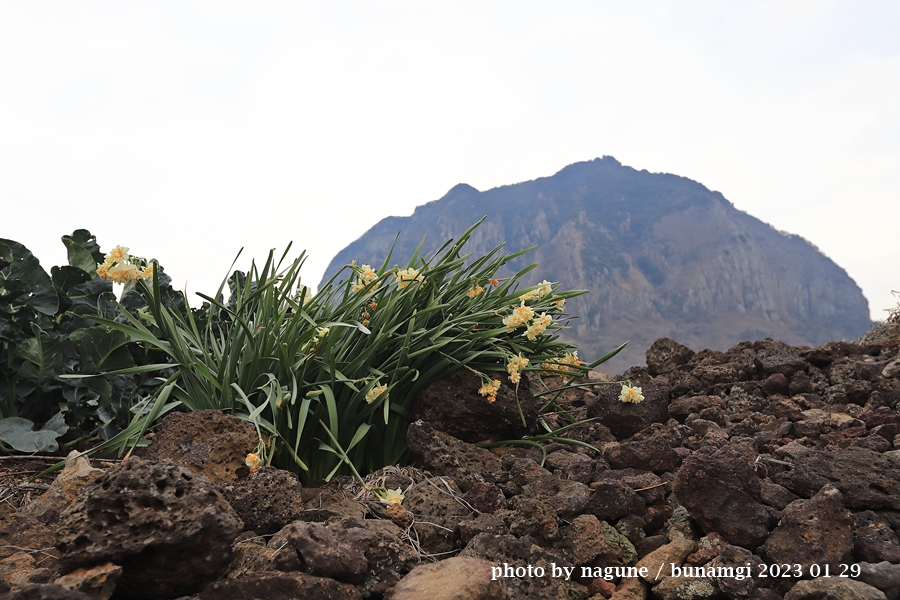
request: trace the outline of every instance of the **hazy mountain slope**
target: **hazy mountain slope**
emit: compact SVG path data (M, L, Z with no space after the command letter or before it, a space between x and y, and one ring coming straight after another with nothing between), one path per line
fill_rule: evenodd
M631 344L606 370L615 372L644 361L644 351L656 338L665 335L697 349L705 347L723 349L739 341L769 336L794 344L817 344L833 339L856 338L870 327L867 302L848 274L801 237L785 234L733 207L722 195L684 177L633 170L610 157L570 165L553 176L481 192L465 184L457 185L442 198L417 208L411 217L387 217L338 254L330 264L326 279L351 260L381 264L399 230L392 263L405 264L425 234L425 250L432 251L485 215L489 217L474 235L468 250L480 254L505 241L508 253L537 244L538 249L517 260L516 269L536 261L538 268L529 275L529 283L546 279L563 284L566 289L589 289L591 293L569 302L568 309L581 318L572 321L568 336L577 341L585 358L595 357L627 339Z

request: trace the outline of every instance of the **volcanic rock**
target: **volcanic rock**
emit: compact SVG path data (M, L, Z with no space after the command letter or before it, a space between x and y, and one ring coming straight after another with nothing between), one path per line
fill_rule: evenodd
M302 487L296 475L283 470L265 466L236 482L222 486L223 496L234 509L243 522L246 528L262 535L275 533L286 525L302 517L303 510L302 495Z
M89 567L111 562L122 567L122 579L117 585L117 593L127 594L134 598L166 598L196 592L225 573L232 556L232 542L243 526L237 515L205 477L197 476L169 461L151 461L133 457L81 487L61 517L56 548L61 552L60 563L64 568Z
M839 565L848 559L853 548L853 518L848 509L844 508L842 495L833 485L824 486L812 499L795 501L787 507L781 520L764 544L764 554L770 563L800 565L804 574L809 574L812 565L824 566L828 564L833 571L839 569Z
M393 589L391 600L419 600L425 598L432 600L507 600L510 596L504 579L493 576L492 568L497 564L476 558L459 556L436 563L423 564L413 570Z
M673 491L680 501L706 533L717 532L732 544L754 549L765 540L769 531L770 513L761 502L761 484L753 470L742 458L733 456L710 456L694 455L685 460L674 481Z
M197 475L203 476L215 484L235 482L238 478L238 473L248 471L245 462L247 455L255 450L259 441L255 427L250 422L224 413L218 410L200 410L188 413L174 412L165 417L150 446L139 452L142 457L149 460L169 460Z

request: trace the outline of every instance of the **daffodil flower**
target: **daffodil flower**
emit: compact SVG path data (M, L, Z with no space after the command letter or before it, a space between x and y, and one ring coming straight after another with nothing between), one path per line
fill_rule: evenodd
M366 393L366 402L371 405L377 398L387 391L387 386L378 382L377 384L370 389Z
M639 403L644 400L641 388L634 386L629 382L624 384L623 384L620 396L620 401L627 403Z
M417 281L421 283L424 279L419 270L412 268L400 270L397 273L398 285L399 289L404 289L412 283Z
M259 469L261 462L259 454L254 452L246 455L245 464L249 467L251 471L255 471Z
M373 491L382 503L387 504L401 504L404 499L404 496L399 488L395 490L379 488Z

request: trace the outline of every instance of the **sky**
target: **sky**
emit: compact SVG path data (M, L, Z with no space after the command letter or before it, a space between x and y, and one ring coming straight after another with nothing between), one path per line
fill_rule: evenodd
M782 230L803 236L849 273L868 299L873 319L883 319L899 299L890 292L900 289L900 5L897 1L667 1L571 2L239 1L69 2L6 0L0 4L0 237L24 243L48 269L67 260L60 236L88 228L106 251L119 243L140 256L158 258L177 288L213 294L241 248L240 268L292 243L291 258L305 248L304 284L316 285L332 257L385 216L404 216L463 182L482 190L551 175L569 164L610 154L628 167L689 177L722 194L738 208Z

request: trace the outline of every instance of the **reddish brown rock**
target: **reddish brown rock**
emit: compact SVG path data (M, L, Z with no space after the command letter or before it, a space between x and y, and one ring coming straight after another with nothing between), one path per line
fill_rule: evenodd
M60 585L54 584L31 584L12 593L0 595L0 600L92 600L89 596L82 592L68 590Z
M349 517L364 517L367 511L363 505L354 499L353 495L337 487L327 486L323 488L303 488L302 493L303 507L302 520L310 522L324 522Z
M631 468L659 473L674 471L680 463L680 459L678 455L672 448L668 439L662 435L657 435L645 440L607 444L603 449L602 455L612 469L620 469Z
M55 572L58 566L55 559L57 552L53 549L56 539L56 531L59 525L60 516L79 488L99 476L104 471L91 467L90 459L73 450L67 457L63 468L44 493L8 517L0 520L0 558L6 558L18 552L20 548L43 550L41 567Z
M751 598L756 588L756 579L753 577L761 572L762 559L743 548L726 544L718 555L705 565L715 587L729 599L738 599Z
M639 578L623 578L610 598L610 600L645 600L648 596L648 586Z
M37 565L33 555L23 552L18 552L0 561L0 591L18 590L30 584L47 583L53 579L53 573L48 569Z
M761 502L761 484L754 471L743 458L736 456L706 456L694 455L685 460L674 481L673 490L677 498L706 533L717 532L731 544L754 549L768 537L771 514Z
M482 513L492 513L505 505L505 499L501 489L496 484L479 482L472 485L464 495L463 498L472 508Z
M807 370L808 365L805 359L801 357L801 351L782 342L765 338L752 344L755 355L755 363L762 378L776 373L782 374L789 378L797 372Z
M572 566L561 552L542 548L525 538L521 539L507 535L492 535L484 533L475 537L459 555L482 559L496 565L506 564L513 568L542 567L546 574L551 574L553 562L559 568ZM587 588L576 582L550 576L538 577L526 577L507 578L506 582L511 598L536 598L584 600L587 596Z
M594 578L588 585L588 591L594 599L598 594L604 598L610 598L616 590L616 585L611 581L600 578Z
M151 460L167 459L187 469L193 473L205 477L215 484L236 482L239 471L247 471L245 463L247 454L256 450L259 440L255 427L249 422L216 410L201 410L188 413L174 412L165 417L150 446L140 452L142 457Z
M302 518L303 509L302 496L302 487L297 476L287 471L270 467L262 467L258 470L233 483L222 486L222 494L244 523L245 528L261 535L276 533L287 524Z
M433 475L450 477L463 491L467 491L474 485L484 481L484 476L501 470L501 463L499 458L487 450L476 447L435 428L429 423L417 421L410 424L407 431L407 442L416 462L429 470Z
M458 538L457 528L460 521L470 517L471 513L462 502L462 493L454 483L446 478L435 477L416 484L406 491L403 505L414 517L413 525L423 552L430 554L439 554L456 550Z
M794 587L784 596L784 600L886 600L884 593L864 582L852 579L826 578L798 581Z
M720 552L729 544L718 533L712 533L701 538L697 544L697 549L687 557L686 563L693 566L699 566L705 564L720 554Z
M643 499L631 488L619 482L609 478L605 478L590 485L591 492L587 504L584 508L584 512L595 516L602 521L614 521L628 514L640 514L646 505Z
M670 403L668 408L670 416L683 423L690 414L698 414L703 410L710 408L717 408L724 409L726 405L720 396L712 396L704 395L702 396L689 396L678 398Z
M636 567L640 569L646 567L647 575L641 577L651 585L656 585L668 575L671 570L660 569L661 565L669 566L673 564L680 567L684 561L694 550L695 546L692 540L678 538L652 552L637 562Z
M825 487L810 500L797 500L787 507L780 522L765 542L763 551L768 563L801 564L804 573L808 573L812 565L824 566L828 564L833 571L849 559L853 546L853 517L844 506L841 493L833 485Z
M365 579L367 564L364 551L367 540L363 540L361 544L351 543L342 535L343 531L317 523L308 523L301 521L296 521L278 532L269 542L271 548L280 548L287 544L293 547L301 559L303 570L315 576L331 578L353 584L361 584Z
M86 593L93 600L108 600L112 595L115 589L117 581L122 573L122 567L109 563L87 569L81 568L55 580L54 583L70 590Z
M542 542L554 542L559 536L559 529L556 511L548 504L541 500L525 496L517 496L511 499L509 509L499 511L495 514L504 519L513 535L520 537L528 535Z
M846 506L850 508L869 509L889 508L900 511L900 469L888 458L882 454L864 448L848 448L838 452L803 449L793 457L793 468L772 476L772 480L803 497L810 498L829 482L841 491Z
M896 564L900 563L900 541L888 522L883 518L872 511L864 511L854 515L853 550L855 559L871 563L878 563L884 561Z
M565 539L559 545L566 551L572 563L578 566L586 565L596 560L607 566L621 566L631 564L636 557L636 552L632 544L621 534L605 522L598 520L594 515L582 515L574 519L567 531Z
M279 565L277 559L279 554L294 555L289 558L295 558L296 553L292 547L286 544L280 549L269 548L264 545L265 538L254 538L253 540L237 542L234 546L234 557L227 573L227 579L239 579L253 573L276 570L276 565L289 567L285 570L299 570L300 566L299 561L282 560Z
M666 373L677 367L688 363L695 354L693 350L667 337L663 337L656 340L646 352L647 367L650 374L654 376Z
M80 489L61 517L57 545L61 566L68 569L92 566L109 562L122 566L123 572L116 592L135 598L164 598L197 592L205 585L223 575L232 558L232 542L243 526L239 518L207 479L198 476L168 461L149 461L134 457L108 471Z
M702 576L682 576L666 576L660 583L652 588L653 594L662 600L700 600L711 599L720 597L720 592L710 577Z

